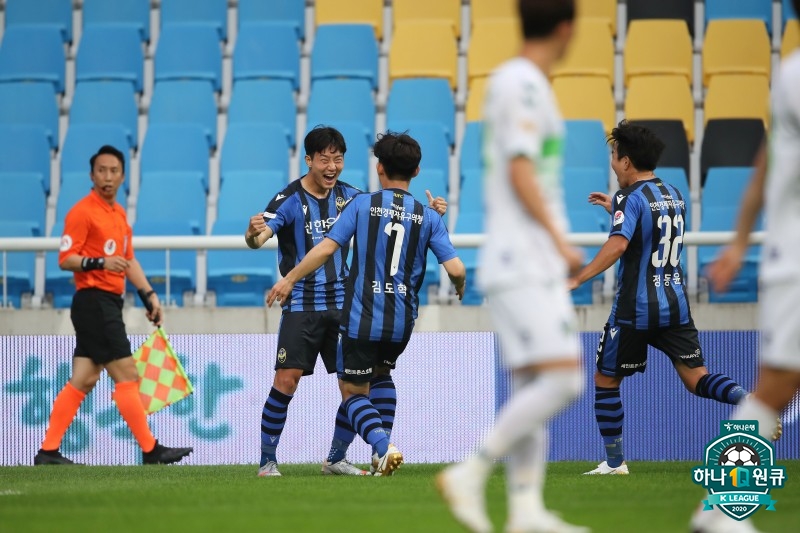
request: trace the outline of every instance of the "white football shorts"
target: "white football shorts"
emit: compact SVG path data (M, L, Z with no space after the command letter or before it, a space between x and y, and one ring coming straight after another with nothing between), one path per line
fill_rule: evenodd
M800 371L800 304L800 279L781 283L765 284L760 296L759 309L759 316L761 331L761 346L760 363L766 367Z

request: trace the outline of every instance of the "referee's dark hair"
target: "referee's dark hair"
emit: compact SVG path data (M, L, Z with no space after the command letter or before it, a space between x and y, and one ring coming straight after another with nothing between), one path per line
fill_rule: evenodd
M640 171L650 171L654 170L665 147L664 142L648 128L622 120L612 131L607 140L608 144L613 144L616 148L618 160L628 156L634 168Z
M379 134L376 142L373 147L374 154L384 168L386 174L388 178L404 181L410 181L414 176L419 166L422 156L420 146L416 140L406 133L399 133L388 131L384 134Z
M316 125L305 137L304 142L305 154L313 159L314 154L322 152L329 147L342 153L345 154L346 150L346 144L343 135L336 129L332 127L323 125Z
M103 155L112 155L116 157L119 161L121 165L122 174L126 173L125 172L125 160L124 155L121 151L110 145L103 145L90 159L90 172L93 172L95 162L98 156Z
M576 11L575 6L575 0L518 0L518 11L522 27L522 32L525 39L532 39L548 37L562 22L574 20Z

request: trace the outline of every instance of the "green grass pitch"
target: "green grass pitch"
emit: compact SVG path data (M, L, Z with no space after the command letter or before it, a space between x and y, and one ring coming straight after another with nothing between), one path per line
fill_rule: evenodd
M282 478L256 478L256 466L24 467L0 467L0 532L102 531L121 532L245 531L289 533L312 532L454 532L463 531L451 518L434 487L433 477L443 465L405 465L391 478L320 476L319 465L281 465ZM573 523L591 526L594 532L687 532L688 519L705 493L690 481L691 462L631 463L631 476L580 476L595 464L583 462L557 462L549 465L545 497L547 505ZM766 532L796 531L800 520L800 460L779 463L787 467L787 486L771 493L777 501L776 512L759 510L754 517L755 526ZM502 531L505 518L505 490L502 469L498 469L488 483L487 500L495 530Z

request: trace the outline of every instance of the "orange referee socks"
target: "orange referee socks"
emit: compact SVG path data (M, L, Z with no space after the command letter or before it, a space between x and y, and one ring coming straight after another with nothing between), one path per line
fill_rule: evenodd
M67 382L55 399L50 417L48 427L41 448L47 451L54 451L59 449L61 442L68 428L72 422L86 394Z
M156 444L156 440L151 431L147 423L146 414L139 393L139 386L137 381L116 383L112 398L117 405L118 409L131 431L143 451L147 452L152 451Z

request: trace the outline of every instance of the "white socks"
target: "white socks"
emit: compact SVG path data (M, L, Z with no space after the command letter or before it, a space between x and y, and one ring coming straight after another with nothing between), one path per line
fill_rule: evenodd
M741 420L757 420L759 424L759 434L765 439L770 440L777 427L777 420L779 416L779 412L774 410L753 396L749 394L736 408L731 416L732 419Z

